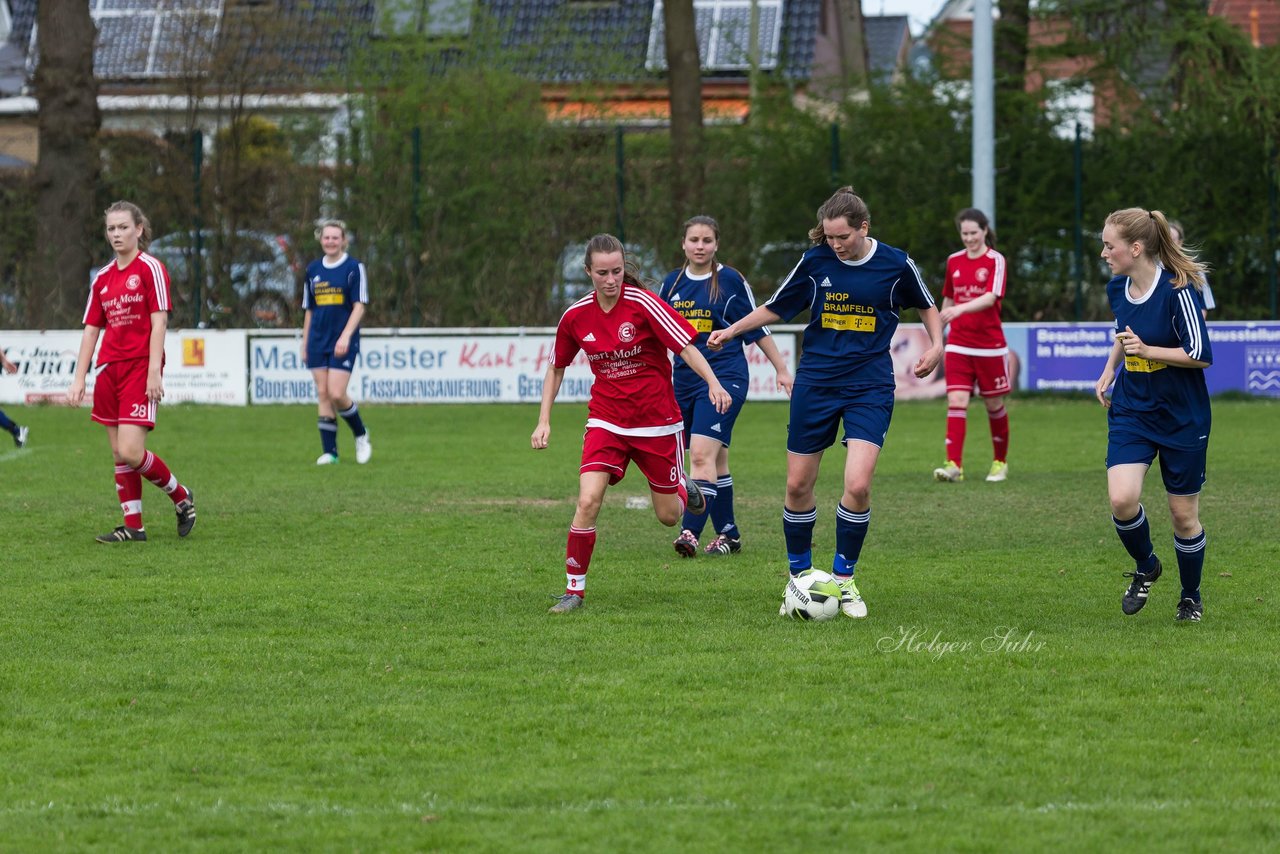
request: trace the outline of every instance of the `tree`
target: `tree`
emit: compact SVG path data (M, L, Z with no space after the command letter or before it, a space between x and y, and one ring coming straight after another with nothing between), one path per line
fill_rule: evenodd
M666 0L663 5L666 59L667 63L671 122L672 196L679 217L702 209L705 185L703 154L702 83L693 0Z
M36 205L36 232L35 275L27 278L24 301L27 325L40 328L79 314L74 308L84 303L89 275L99 243L99 216L95 195L100 169L98 138L101 125L93 63L96 32L86 3L75 0L44 0L38 4L39 62L33 83L39 105L38 124L40 148L35 177Z

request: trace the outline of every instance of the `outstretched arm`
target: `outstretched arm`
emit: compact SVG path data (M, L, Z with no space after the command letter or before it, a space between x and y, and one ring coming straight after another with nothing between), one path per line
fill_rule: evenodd
M732 404L732 398L717 379L711 367L694 343L690 343L678 354L708 385L709 397L718 413L725 413Z
M761 306L728 327L724 329L712 331L707 342L709 348L716 350L720 349L723 345L739 335L780 321L781 317L765 306Z

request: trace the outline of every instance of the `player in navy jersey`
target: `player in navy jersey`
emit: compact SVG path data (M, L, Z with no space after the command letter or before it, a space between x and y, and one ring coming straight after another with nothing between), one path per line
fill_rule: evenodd
M993 446L993 461L986 479L989 483L1006 480L1009 424L1004 401L1011 388L1006 360L1009 352L1003 332L1000 312L1007 285L1007 267L1004 256L995 249L995 235L984 212L970 207L957 214L956 221L964 248L948 257L940 320L948 329L944 360L948 402L945 464L932 472L936 481L951 482L963 481L963 454L967 423L967 410L975 384L987 410Z
M678 354L707 383L707 394L718 412L725 413L733 402L693 342L697 332L672 308L642 286L633 271L627 267L621 242L611 235L601 233L588 242L584 263L595 290L566 309L558 324L554 348L544 380L538 423L530 439L535 451L548 447L551 409L562 382L565 369L582 352L594 375L581 457L579 495L566 546L566 589L549 611L557 615L579 609L585 597L585 582L596 541L596 522L607 487L620 481L633 460L648 481L653 506L660 523L669 527L678 523L687 507L705 513L705 501L697 486L684 478L681 412L674 396L668 351Z
M733 501L734 483L727 463L733 428L748 393L749 377L744 345L734 344L713 351L705 345L712 330L725 328L756 309L753 293L739 272L717 261L719 226L713 218L699 214L684 223L682 246L687 262L665 278L658 295L675 308L697 331L695 344L733 400L730 409L722 414L716 411L707 394L707 383L679 356L674 361L673 384L684 423L684 441L690 457L690 473L706 500L707 511L698 515L686 510L680 535L672 544L681 557L695 557L706 520L710 518L716 535L703 551L709 556L731 555L741 550L741 535L736 523ZM744 333L744 342L756 344L775 369L778 385L790 394L793 377L767 328Z
M324 254L307 267L304 291L303 357L314 377L318 399L318 425L323 451L316 461L317 465L336 464L339 460L337 442L337 416L341 416L353 431L357 464L368 463L372 453L370 438L357 406L348 394L348 385L360 344L359 327L369 300L367 276L364 264L348 255L348 228L342 220L325 220L315 231Z
M179 537L187 536L197 521L193 492L178 481L164 461L146 448L147 435L156 425L159 403L163 397L164 342L171 305L168 274L162 262L146 252L152 238L151 225L140 209L130 202L116 201L105 212L105 234L117 257L93 275L83 321L85 327L67 402L76 407L85 399L87 375L101 334L91 419L105 426L115 464L114 480L125 523L95 539L104 544L147 540L142 518L141 481L144 477L174 501Z
M1140 500L1143 482L1152 461L1158 456L1174 529L1174 544L1182 586L1175 619L1199 622L1203 613L1200 588L1207 539L1198 514L1199 495L1204 484L1211 412L1204 370L1213 362L1200 289L1206 268L1176 243L1163 213L1131 207L1111 214L1104 223L1102 256L1114 274L1106 289L1115 319L1115 341L1094 392L1108 412L1108 447L1106 461L1110 504L1116 532L1135 563L1132 580L1121 600L1124 614L1136 614L1146 604L1151 586L1160 578L1163 566L1154 552L1148 520Z
M29 433L28 427L18 425L6 416L4 412L0 409L0 428L10 432L16 447L21 448L25 446ZM17 366L6 357L4 351L0 348L0 369L8 373L17 373Z
M711 333L709 347L723 346L739 334L810 311L790 403L786 500L782 521L792 575L812 567L812 535L817 515L814 490L823 453L835 440L842 421L846 451L843 494L836 511L836 547L832 567L842 591L842 613L855 618L865 617L868 610L853 577L869 525L871 480L893 411L895 384L890 346L902 308L918 308L932 345L915 364L914 375L924 378L936 368L942 354L942 329L937 307L908 254L869 237L868 206L850 187L841 188L817 210L818 224L808 233L815 246L807 251L768 302L726 329Z

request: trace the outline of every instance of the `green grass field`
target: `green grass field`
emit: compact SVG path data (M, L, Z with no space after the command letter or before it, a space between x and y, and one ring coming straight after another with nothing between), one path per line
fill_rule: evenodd
M1105 418L1095 401L1022 398L1011 402L1011 480L936 485L945 403L900 404L873 487L873 520L858 575L870 617L806 625L776 615L786 573L780 518L784 479L785 405L748 405L731 452L745 551L731 559L680 561L650 510L627 510L625 496L648 494L635 470L607 497L584 610L559 618L545 612L562 587L565 534L572 512L584 406L557 406L549 450L529 450L536 406L367 407L374 462L356 467L345 425L339 467L314 467L318 447L312 407L165 408L151 445L198 494L198 526L179 542L169 500L144 483L149 543L99 546L92 537L120 523L105 434L82 410L5 408L33 430L28 450L0 449L4 603L0 608L0 851L354 850L367 851L1257 850L1280 847L1277 525L1275 450L1280 404L1217 401L1202 517L1209 533L1203 624L1174 623L1178 586L1169 519L1158 472L1148 476L1145 500L1166 573L1137 617L1119 611L1129 562L1109 521L1104 472ZM815 563L829 562L843 450L830 451L820 484ZM990 450L984 417L974 404L966 458L971 476L984 473Z

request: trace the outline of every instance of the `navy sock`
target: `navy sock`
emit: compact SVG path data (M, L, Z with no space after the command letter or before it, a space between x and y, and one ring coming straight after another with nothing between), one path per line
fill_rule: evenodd
M1129 554L1135 561L1139 572L1147 573L1154 569L1156 560L1153 549L1149 526L1144 507L1140 503L1138 515L1129 520L1119 520L1113 516L1113 521L1118 535Z
M836 509L836 553L833 559L833 575L843 578L850 578L854 573L869 526L870 508L860 512L849 510L841 502Z
M784 505L783 520L783 529L788 556L789 568L792 575L812 567L812 535L817 515L816 506L810 510L800 512L791 510Z
M337 422L335 418L319 417L318 424L323 452L337 457Z
M1175 536L1175 547L1182 588L1181 597L1199 602L1201 598L1199 589L1201 581L1205 552L1206 534L1203 528L1199 535L1185 539Z
M712 514L718 498L715 484L705 480L694 480L704 496L706 508L703 514L696 515L686 510L683 516L682 527L700 538L708 517Z
M717 479L716 488L718 496L714 509L710 513L717 534L723 534L732 539L740 539L740 532L736 524L733 500L734 493L732 476L727 473Z
M0 429L4 429L14 435L17 435L18 426L6 416L4 412L0 409Z
M347 423L355 436L362 436L366 433L366 429L363 423L359 413L357 404L353 401L351 406L348 409L337 412Z

